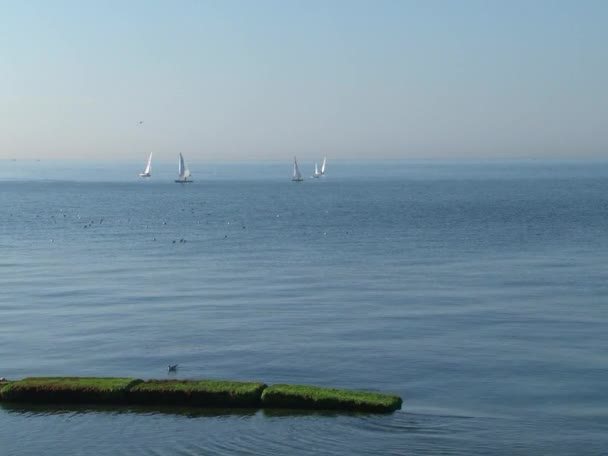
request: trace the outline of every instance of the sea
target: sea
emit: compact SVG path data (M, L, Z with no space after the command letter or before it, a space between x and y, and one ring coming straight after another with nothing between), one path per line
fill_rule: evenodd
M195 182L176 185L177 161L154 162L151 179L139 179L143 162L0 160L0 376L13 380L31 376L129 376L141 378L220 379L315 385L399 394L404 400L402 410L388 414L253 410L178 410L123 407L0 405L0 455L559 455L607 455L608 447L608 161L557 160L352 162L329 158L325 177L291 183L291 163L188 163ZM312 174L314 162L301 161L300 168ZM168 364L180 364L177 373L167 373Z

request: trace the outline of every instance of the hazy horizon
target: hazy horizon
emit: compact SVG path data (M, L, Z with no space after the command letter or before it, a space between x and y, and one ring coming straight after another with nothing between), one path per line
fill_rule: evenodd
M235 162L291 160L292 155L310 162L328 155L332 160L519 159L554 158L558 159L603 158L608 150L608 63L606 59L608 2L541 1L537 2L337 1L330 2L230 1L221 2L115 1L83 4L75 1L9 3L3 7L0 71L0 159L71 159L144 161L149 152L166 161L182 151L189 161Z

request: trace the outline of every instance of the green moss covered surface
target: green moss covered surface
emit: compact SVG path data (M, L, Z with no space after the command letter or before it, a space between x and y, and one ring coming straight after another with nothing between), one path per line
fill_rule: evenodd
M375 393L334 389L301 385L274 385L264 390L262 397L262 406L270 408L333 410L365 411L370 412L390 412L400 409L402 404L401 398L397 396Z
M210 380L150 380L134 386L129 392L129 398L132 403L156 405L158 404L187 405L213 407L259 407L262 392L267 386L262 383L256 383Z
M127 392L132 386L143 381L131 378L107 378L85 377L35 377L7 383L0 392L1 398L6 401L42 403L90 403L94 404L113 403L127 403Z
M343 390L301 385L276 385L269 387L263 383L208 380L150 380L146 381L130 378L61 377L40 377L0 383L0 399L7 402L96 404L138 404L152 406L196 407L219 408L255 408L278 409L371 412L391 412L401 408L402 400L398 396L367 392Z

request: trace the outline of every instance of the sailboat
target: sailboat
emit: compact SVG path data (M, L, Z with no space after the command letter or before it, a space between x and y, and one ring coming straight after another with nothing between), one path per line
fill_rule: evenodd
M292 181L300 182L304 180L302 177L302 176L297 163L296 157L294 157L294 163L293 172Z
M174 181L177 183L189 183L193 181L188 178L192 175L191 174L184 161L182 154L180 152L179 157L179 162L178 167L179 175L177 180Z
M144 172L139 174L140 177L144 178L151 177L151 167L152 153L150 153Z
M323 175L325 174L326 166L326 157L324 157L321 168L320 174Z
M314 173L312 177L314 178L318 178L323 175L321 174L323 173L319 172L317 163L315 163L315 168Z

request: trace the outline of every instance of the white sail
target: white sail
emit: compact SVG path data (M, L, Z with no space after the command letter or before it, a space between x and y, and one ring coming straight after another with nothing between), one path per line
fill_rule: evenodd
M150 153L144 172L139 174L142 177L150 177L151 175L151 167L152 153Z
M149 174L151 173L151 169L152 153L150 153L146 166L144 172L144 174Z
M294 162L293 175L292 180L295 181L303 181L302 176L298 166L296 157L294 157Z
M178 170L179 178L183 178L184 177L185 163L182 155L180 152L179 157Z
M320 174L323 175L325 174L326 166L326 157L324 157L321 168Z
M318 178L322 175L321 174L319 171L318 165L316 162L315 165L314 173L312 177L317 178Z
M185 163L185 162L181 153L179 154L178 171L179 175L177 180L174 182L190 182L192 181L188 179L191 175L190 171Z

